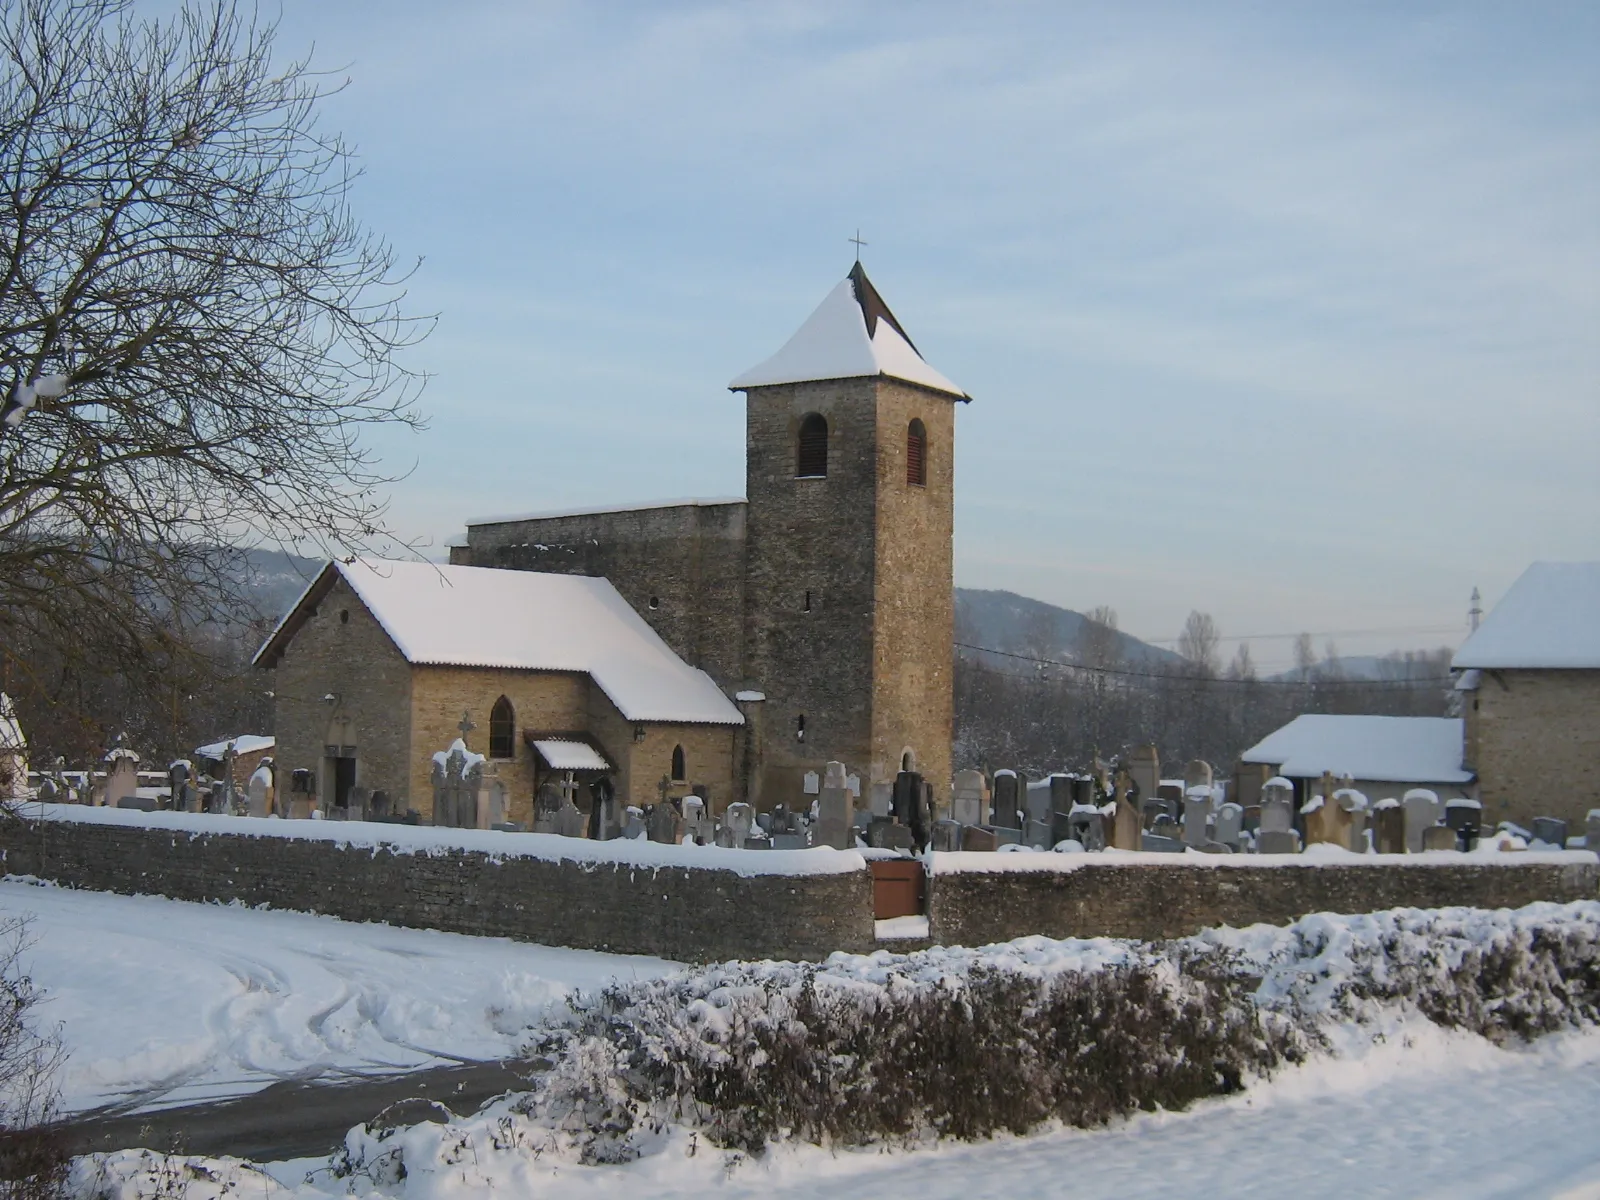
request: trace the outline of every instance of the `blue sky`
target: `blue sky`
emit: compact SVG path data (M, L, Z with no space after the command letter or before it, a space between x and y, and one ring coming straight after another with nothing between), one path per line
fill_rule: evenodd
M357 148L366 171L355 206L402 254L421 257L412 303L441 319L410 363L433 374L423 398L430 431L376 444L395 469L417 468L394 492L395 526L439 544L477 515L743 492L743 412L726 381L778 347L849 267L859 225L869 273L930 361L976 398L958 413L955 563L959 585L1009 589L1078 609L1110 603L1135 635L1174 638L1191 607L1212 612L1227 635L1375 630L1336 638L1346 653L1455 642L1473 585L1492 603L1532 559L1600 559L1600 5L533 4L284 1L280 43L352 78L325 115ZM1255 637L1257 661L1286 664L1290 644Z

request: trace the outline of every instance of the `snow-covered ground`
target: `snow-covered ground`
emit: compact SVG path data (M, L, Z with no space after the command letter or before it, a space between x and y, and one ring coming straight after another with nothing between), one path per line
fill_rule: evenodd
M46 994L42 1022L60 1025L69 1057L61 1081L68 1112L133 1100L143 1109L253 1091L280 1079L325 1073L384 1072L511 1055L522 1045L522 1034L578 989L591 989L611 978L659 975L678 966L664 960L544 947L504 940L347 922L328 917L62 889L8 880L0 883L0 915L29 914L31 943L23 962Z

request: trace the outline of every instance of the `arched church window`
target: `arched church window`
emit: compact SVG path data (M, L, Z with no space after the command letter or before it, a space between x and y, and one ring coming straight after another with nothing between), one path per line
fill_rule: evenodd
M907 438L907 484L919 486L926 486L926 458L927 446L925 426L921 420L914 418L909 424Z
M515 720L514 709L508 698L502 695L493 706L490 717L489 742L489 757L497 759L507 759L515 757Z
M681 744L675 746L672 753L671 768L671 779L675 782L680 782L686 779L686 767L684 750Z
M828 427L826 419L821 414L811 413L801 421L797 443L796 476L802 478L813 478L826 477L828 470Z

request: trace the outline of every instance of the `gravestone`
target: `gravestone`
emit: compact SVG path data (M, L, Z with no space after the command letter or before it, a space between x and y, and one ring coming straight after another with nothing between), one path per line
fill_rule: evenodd
M108 807L121 807L122 800L136 798L138 785L137 772L140 757L131 750L118 746L109 752L105 759L106 771L104 802Z
M1243 807L1237 803L1230 802L1222 804L1216 813L1214 833L1214 840L1236 849L1241 841L1243 830Z
M1293 785L1286 779L1276 777L1263 786L1263 792L1259 830L1263 833L1271 832L1278 833L1294 830Z
M555 817L561 806L562 800L560 790L552 783L546 782L538 788L535 798L533 817L533 831L537 833L555 833Z
M1048 826L1051 822L1053 812L1051 798L1050 780L1046 779L1032 783L1027 787L1024 797L1025 829L1028 822L1042 824Z
M807 849L810 845L809 834L804 832L774 833L770 840L770 848L777 850L800 850Z
M1380 854L1400 854L1406 852L1406 816L1400 802L1392 798L1379 800L1372 811L1373 839L1375 851Z
M560 836L574 838L584 838L587 832L587 822L584 815L568 797L557 812L554 819L554 832Z
M1587 810L1586 819L1586 845L1588 849L1600 851L1600 808Z
M599 841L612 840L623 835L624 815L617 797L615 786L609 777L601 776L589 783L590 801L590 839Z
M915 842L910 828L892 819L875 819L868 827L868 845L873 848L897 850L912 850Z
M954 777L952 792L952 818L960 824L969 825L983 825L988 823L988 791L983 772L969 769L957 772Z
M1022 830L1009 827L995 827L991 826L988 831L994 834L998 848L1007 845L1022 845Z
M718 838L718 845L725 844L732 848L744 848L751 838L754 827L754 812L750 805L744 802L736 802L730 804L723 814L722 825Z
M992 826L1020 829L1023 818L1021 813L1022 803L1021 795L1022 781L1016 772L1008 769L1002 769L995 773L993 785L992 808Z
M247 791L250 816L265 818L273 812L274 796L273 775L270 758L263 758L260 764L247 783Z
M1244 832L1253 834L1260 829L1262 809L1260 804L1242 806L1242 828Z
M1175 840L1182 842L1182 828L1172 818L1164 816L1158 818L1151 828L1149 833L1153 836Z
M1203 853L1214 854L1231 854L1235 851L1231 845L1215 840L1209 840L1196 848Z
M1142 826L1141 814L1136 806L1136 793L1130 780L1129 790L1118 794L1111 824L1110 845L1114 848L1122 850L1138 850L1141 844Z
M1232 792L1230 799L1244 807L1259 804L1263 785L1271 775L1271 768L1265 764L1239 762L1235 767Z
M951 819L943 819L935 822L932 833L931 848L937 852L948 852L960 850L962 841L962 826L958 821Z
M1568 831L1567 821L1551 817L1535 817L1532 822L1532 831L1535 838L1555 848L1565 848Z
M677 809L670 800L664 799L653 806L647 818L647 833L650 841L665 844L680 844L683 834L683 823Z
M871 817L881 819L888 819L893 813L894 784L889 782L875 782L870 785L869 810Z
M1257 854L1300 854L1300 838L1298 832L1291 828L1287 830L1273 830L1263 829L1257 837Z
M1104 818L1100 810L1090 805L1075 804L1068 817L1069 838L1057 840L1069 840L1079 842L1085 850L1097 852L1104 849L1107 841Z
M1459 849L1456 832L1445 825L1433 825L1425 828L1423 832L1422 847L1424 851L1455 851Z
M1208 783L1203 788L1197 785L1185 799L1183 815L1182 837L1187 845L1198 847L1208 840L1207 822L1211 815L1211 798Z
M817 795L820 790L820 778L816 772L810 771L804 773L802 781L804 795Z
M1185 795L1191 794L1194 788L1201 787L1208 790L1214 785L1214 774L1211 763L1197 759L1189 761L1184 770L1183 783Z
M852 829L853 799L847 785L847 773L844 764L837 761L830 761L825 765L818 803L818 821L812 832L812 844L843 850L852 847L855 841Z
M1180 810L1184 796L1184 788L1181 782L1168 781L1158 784L1156 791L1156 797L1166 803L1168 813L1175 818Z
M61 802L62 790L53 777L46 775L42 779L37 790L36 798L39 803L50 804Z
M994 832L980 827L970 826L964 826L961 832L961 849L965 851L995 851L999 845Z
M1069 814L1075 802L1074 793L1074 785L1076 781L1073 777L1059 773L1048 776L1048 789L1045 793L1048 798L1049 807L1046 814L1037 819L1054 822L1057 816L1064 818ZM1063 823L1062 837L1066 836Z
M1459 848L1463 850L1470 849L1474 840L1478 837L1482 819L1482 808L1479 801L1467 798L1454 798L1446 802L1445 811L1445 824L1457 834ZM1600 839L1596 839L1593 845L1600 846Z
M1346 823L1344 846L1354 852L1364 854L1367 850L1367 828L1369 813L1369 800L1362 792L1349 787L1343 787L1334 792L1335 800L1345 815Z
M446 750L432 755L433 825L460 828L477 828L477 799L485 761L484 756L468 750L460 737Z
M726 838L720 838L715 822L707 815L705 804L701 797L691 794L682 798L682 834L698 845L728 845Z
M1127 768L1140 801L1148 801L1157 797L1157 793L1160 783L1160 761L1158 751L1154 745L1146 745L1134 748L1129 755Z
M192 763L188 760L176 760L169 765L168 777L173 809L177 811L190 812L195 811L196 799L191 781L193 773Z
M1160 798L1155 798L1144 801L1142 809L1142 819L1145 826L1150 826L1158 819L1163 818L1172 819L1173 815L1168 806L1168 801Z
M634 840L641 840L648 838L648 830L642 809L635 806L628 806L623 824L622 837Z
M1042 849L1054 845L1053 831L1053 824L1029 819L1021 833L1020 843Z
M220 776L214 783L213 787L211 811L225 814L232 813L236 806L236 788L234 778L234 766L237 755L234 742L230 742L225 746L221 759L221 769Z
M1168 836L1166 834L1153 831L1142 835L1141 842L1141 849L1150 852L1173 853L1184 853L1188 847L1180 838ZM1171 829L1177 830L1176 823L1167 823Z
M1332 796L1317 795L1302 810L1305 826L1307 845L1318 844L1330 844L1348 848L1350 823L1349 815Z
M1424 830L1438 823L1441 812L1441 805L1436 793L1428 789L1410 789L1403 795L1402 804L1405 816L1405 834L1407 850L1413 854L1422 851Z

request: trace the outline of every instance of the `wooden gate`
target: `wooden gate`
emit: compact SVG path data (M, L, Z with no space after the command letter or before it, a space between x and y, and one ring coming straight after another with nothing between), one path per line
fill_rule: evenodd
M923 863L919 859L896 859L870 860L873 878L874 918L880 920L905 916L919 916L925 913L926 883Z

